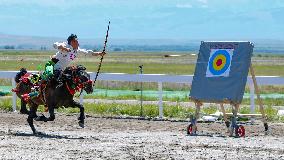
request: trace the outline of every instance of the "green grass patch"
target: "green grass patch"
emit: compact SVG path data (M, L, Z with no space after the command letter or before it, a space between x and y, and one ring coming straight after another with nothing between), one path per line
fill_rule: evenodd
M262 99L263 104L269 106L284 106L284 99L282 98L264 98L266 99ZM250 103L250 99L243 99L242 104L244 104L249 105ZM256 98L255 100L255 104L258 105L258 102Z
M1 99L0 102L0 106L1 110L9 111L13 111L12 104L12 100L10 99ZM18 107L18 104L17 105Z
M86 113L94 115L111 116L122 116L120 115L129 116L140 116L140 105L118 104L95 104L85 103L84 105ZM170 105L164 105L164 116L168 118L186 119L190 117L190 115L194 114L195 110L194 106L185 107L178 105L168 106ZM270 105L264 108L267 115L268 121L273 122L284 122L284 117L277 116L277 110ZM143 105L143 116L151 117L153 118L159 116L159 109L157 105ZM0 102L0 109L7 111L12 111L12 103L11 99L2 99ZM200 111L201 115L206 115L214 113L217 111L217 105L213 105L209 107L202 107ZM79 108L60 108L56 111L67 114L74 113L79 113ZM243 114L250 113L250 107L241 107L239 112ZM39 106L38 112L43 112L45 107ZM17 104L17 110L19 110L20 102L18 99ZM256 107L256 113L260 113L259 109L260 108ZM231 108L227 108L226 112L231 112Z

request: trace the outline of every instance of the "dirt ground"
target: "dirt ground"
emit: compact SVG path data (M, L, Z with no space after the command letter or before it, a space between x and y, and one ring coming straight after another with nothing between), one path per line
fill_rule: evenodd
M26 115L22 115L18 113L10 113L0 112L0 159L243 159L278 159L276 160L284 159L284 124L270 123L270 131L269 135L265 135L263 126L260 122L253 125L245 125L247 134L246 138L238 138L228 137L223 123L203 123L198 125L199 132L199 136L187 136L185 129L188 123L184 122L155 121L132 119L117 119L101 118L90 116L86 118L85 128L79 128L77 121L77 115L69 115L57 114L54 122L35 122L37 129L45 134L33 136L31 130L26 121Z

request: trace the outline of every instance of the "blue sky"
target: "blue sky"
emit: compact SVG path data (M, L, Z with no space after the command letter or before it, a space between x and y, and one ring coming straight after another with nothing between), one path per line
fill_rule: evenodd
M111 20L111 29L110 33L112 38L140 39L212 39L239 40L262 39L284 39L284 0L79 0L0 0L0 33L8 34L53 37L66 37L71 33L75 33L82 38L104 38L108 21Z

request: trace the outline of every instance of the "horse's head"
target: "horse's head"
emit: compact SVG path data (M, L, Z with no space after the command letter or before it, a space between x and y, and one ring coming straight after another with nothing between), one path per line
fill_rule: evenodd
M86 72L84 73L80 73L82 74L80 78L83 86L82 86L84 90L85 90L87 94L91 94L93 91L93 83L91 79L90 81L90 75Z
M67 81L70 85L74 85L76 86L76 90L78 89L82 89L84 90L89 94L93 92L93 84L91 80L90 79L90 75L86 72L86 68L84 66L80 65L76 66L67 67L64 71L64 76Z
M86 72L86 68L80 65L78 65L77 68L76 74L79 80L82 85L82 88L87 92L85 93L89 94L93 92L93 83L90 79L90 75Z
M20 72L17 73L15 77L15 82L18 83L21 81L21 77L25 75L26 73L27 75L27 71L26 68L22 68L21 67Z
M28 78L30 75L25 68L21 68L20 72L17 73L15 77L15 80L17 84L16 88L12 89L12 91L17 93L18 97L19 96L23 94L31 92L31 84Z

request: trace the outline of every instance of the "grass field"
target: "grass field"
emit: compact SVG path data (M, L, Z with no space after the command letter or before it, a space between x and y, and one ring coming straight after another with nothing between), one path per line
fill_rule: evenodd
M101 70L101 72L110 73L126 73L135 74L139 73L139 65L144 64L143 73L148 74L172 74L176 75L179 74L186 75L194 73L196 58L197 58L196 53L191 53L159 52L145 52L141 53L137 52L129 52L125 53L117 52L113 52L105 56ZM44 64L48 61L50 56L55 53L51 51L0 51L0 66L1 70L18 70L22 67L25 67L29 70L37 70L41 67L43 69ZM253 64L255 69L256 75L279 76L284 76L284 56L280 55L278 56L271 56L267 57L261 56L262 57L256 56L253 59ZM73 64L81 64L85 65L88 71L96 72L99 60L99 57L80 56ZM183 55L179 57L173 57L167 58L163 56L168 54Z
M128 52L124 53L120 52L114 52L112 53L108 53L105 57L102 65L101 72L110 73L120 73L139 74L139 65L144 64L143 73L148 74L161 74L184 75L189 75L194 73L196 58L197 58L196 53L187 53L183 52L179 53L171 52L145 52L141 53L137 52ZM22 66L30 70L43 70L44 63L49 60L51 55L55 54L55 51L0 51L0 70L19 70ZM277 76L284 76L284 55L277 55L269 56L256 53L252 60L256 75ZM136 115L139 110L136 106L110 105L112 106L101 105L101 109L90 109L90 112L94 113L119 114L129 113L131 115ZM98 81L95 88L111 89L140 90L140 83L130 82ZM100 56L98 57L80 56L73 64L82 64L87 67L87 71L96 72ZM172 91L190 91L190 84L185 84L163 83L163 90ZM284 86L261 86L260 89L262 94L275 93L284 94ZM89 98L116 99L135 99L139 100L141 96L122 96L110 97L106 95L100 96L86 96ZM276 99L268 98L263 100L265 105L274 106L284 105L284 99ZM156 83L143 83L143 90L157 90L158 87ZM183 98L177 98L163 97L164 100L181 102L184 101L189 101L187 96ZM147 111L147 115L155 115L158 113L156 106L148 106L149 114ZM0 79L0 85L11 85L10 80ZM177 107L172 109L177 111L189 113L188 110ZM182 55L178 57L173 57L167 58L163 55L170 55L168 54ZM142 98L145 100L157 100L146 95ZM244 99L242 104L249 104L249 99ZM180 115L185 113L178 113L179 117L186 117ZM249 88L246 86L246 92L249 92ZM173 113L169 113L169 115L178 115ZM118 110L116 106L121 106ZM124 111L126 110L133 110L131 111Z

